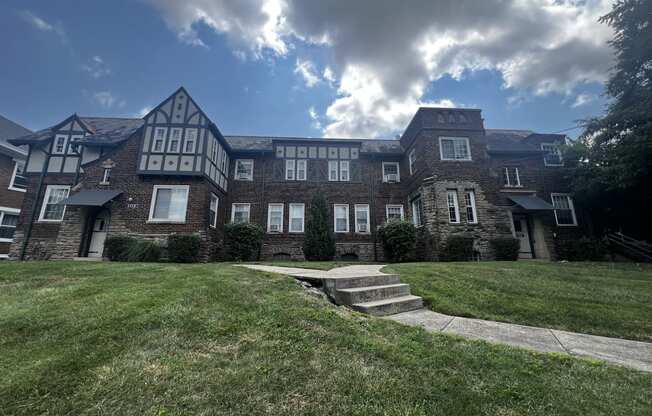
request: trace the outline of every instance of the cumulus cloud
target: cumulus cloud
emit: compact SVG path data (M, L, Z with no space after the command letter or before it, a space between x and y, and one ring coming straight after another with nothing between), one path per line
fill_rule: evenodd
M108 91L99 91L101 92L96 92L92 94L92 98L95 102L101 106L106 109L110 109L116 107L122 108L126 105L126 101L118 99L112 92Z
M54 24L48 22L42 18L27 10L22 10L20 14L24 20L37 30L45 32L51 32L57 35L64 44L68 43L67 37L62 25L59 23Z
M97 79L108 75L111 73L111 69L109 67L100 56L96 55L91 58L89 62L81 65L81 69L89 74L92 78Z
M310 60L298 58L295 65L294 73L298 74L304 79L305 85L309 88L313 87L322 81L321 80L318 74L314 65Z

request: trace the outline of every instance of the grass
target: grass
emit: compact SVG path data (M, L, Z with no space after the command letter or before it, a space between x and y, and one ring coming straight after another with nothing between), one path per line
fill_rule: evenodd
M402 281L411 285L412 293L423 297L432 310L447 314L552 328L599 335L652 342L652 267L648 265L601 263L563 263L519 261L515 262L419 263L391 265L384 270L400 273Z
M540 354L437 334L354 313L307 294L293 279L222 264L192 265L114 263L46 262L16 263L0 262L0 415L190 415L312 415L323 414L370 415L576 415L644 415L652 408L652 374L559 355Z

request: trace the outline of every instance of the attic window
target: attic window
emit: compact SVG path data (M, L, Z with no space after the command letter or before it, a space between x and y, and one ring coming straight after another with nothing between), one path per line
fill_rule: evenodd
M455 123L456 121L454 113L449 113L448 118L449 123Z
M460 123L467 123L468 121L467 117L464 114L460 113L459 115L459 119Z
M443 114L442 113L438 113L437 115L437 119L438 123L445 123L445 119Z

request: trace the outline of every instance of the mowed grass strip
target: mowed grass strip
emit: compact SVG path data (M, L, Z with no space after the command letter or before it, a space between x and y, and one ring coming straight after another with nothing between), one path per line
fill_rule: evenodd
M307 415L331 414L354 415L509 415L522 414L545 415L644 415L652 408L652 374L559 355L545 355L441 335L354 313L307 295L293 279L222 264L191 265L57 262L27 263L2 262L0 268L0 415L105 415L256 415L260 414Z
M447 314L565 330L584 333L652 342L652 266L626 263L564 263L529 261L518 262L412 263L391 265L383 270L399 273L402 281L411 285L412 293L423 297L432 310Z

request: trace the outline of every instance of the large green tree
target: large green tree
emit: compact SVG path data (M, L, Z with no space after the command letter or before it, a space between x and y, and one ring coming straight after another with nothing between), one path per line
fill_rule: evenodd
M619 0L614 3L612 11L599 20L608 25L614 30L614 37L610 42L615 54L615 65L606 86L606 95L610 99L605 116L587 120L587 128L577 141L566 150L566 159L574 169L572 175L575 198L589 208L600 231L621 229L640 238L650 238L652 232L652 0Z
M310 208L310 213L306 225L303 249L306 259L311 260L331 260L334 258L336 249L334 240L331 229L331 223L329 219L329 212L327 204L321 192L318 192L313 199Z

